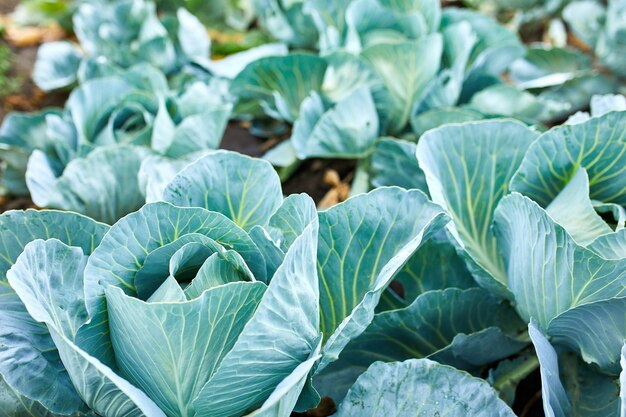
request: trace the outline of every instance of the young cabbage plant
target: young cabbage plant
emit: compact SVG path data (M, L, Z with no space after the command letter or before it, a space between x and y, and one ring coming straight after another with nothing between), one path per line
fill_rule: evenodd
M569 115L587 107L590 100L594 95L608 94L618 91L618 84L616 78L594 68L591 58L578 50L566 47L552 47L540 45L529 47L526 56L517 60L511 65L509 74L513 85L498 85L489 87L476 94L467 107L487 115L513 117L533 123L548 123L560 120Z
M563 9L563 18L574 33L593 50L602 63L618 76L623 78L626 74L624 67L624 34L626 29L624 3L619 0L610 0L606 2L592 1L572 1Z
M381 412L400 416L405 410L462 415L514 415L485 382L474 379L469 375L481 376L488 367L488 381L505 402L513 403L517 383L539 366L541 377L544 414L561 417L592 415L620 416L623 411L624 385L624 364L626 269L622 172L625 145L622 125L626 120L622 97L608 96L594 98L591 116L579 113L574 120L540 135L519 122L503 120L473 122L444 126L425 133L417 147L417 158L432 200L444 207L452 218L445 232L419 249L387 290L370 325L361 334L350 341L340 356L314 379L322 394L345 399L340 403L337 415L376 415ZM534 354L525 346L532 341Z
M594 117L579 114L577 122L556 127L541 135L514 121L487 121L445 126L426 133L417 146L417 158L424 171L430 195L452 215L447 231L477 283L491 293L512 300L519 316L530 325L529 331L541 366L544 406L547 415L582 415L602 398L603 415L618 415L619 400L616 386L620 371L620 354L625 336L626 253L624 249L624 185L620 175L625 144L621 126L626 120L626 113L609 109L621 110L622 102L614 96L594 99ZM593 389L585 390L580 385L583 378L586 384L594 380Z
M97 74L111 74L144 62L158 68L166 74L172 74L181 71L184 66L192 64L197 58L208 58L210 50L210 40L204 27L192 14L180 7L175 15L167 14L161 17L157 15L155 3L149 0L124 0L113 2L97 1L80 3L72 17L74 30L80 45L65 41L44 43L39 50L32 77L39 88L46 91L69 87L80 81L93 77Z
M215 84L194 83L189 89L180 93L169 88L165 77L159 70L146 64L140 64L113 76L102 77L84 82L71 93L63 111L47 110L33 115L14 113L9 115L0 129L0 155L9 162L4 177L4 185L10 194L29 194L36 205L80 212L100 221L111 224L121 217L142 207L145 190L139 185L138 174L142 162L151 154L174 160L186 160L219 146L230 114L231 105L226 98L216 93Z

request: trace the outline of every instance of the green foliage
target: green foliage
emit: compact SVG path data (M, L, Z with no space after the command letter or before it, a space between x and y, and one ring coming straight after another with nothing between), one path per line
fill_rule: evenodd
M22 85L23 81L20 77L11 74L12 64L14 57L8 46L0 45L0 97L4 97L8 95L13 94L19 91ZM0 35L2 31L0 27Z

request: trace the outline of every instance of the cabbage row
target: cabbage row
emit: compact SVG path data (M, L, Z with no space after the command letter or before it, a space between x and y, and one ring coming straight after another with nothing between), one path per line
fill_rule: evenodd
M440 6L439 1L256 1L258 24L277 41L217 60L209 59L210 41L201 22L186 10L157 14L155 4L142 0L125 0L108 3L84 2L72 17L78 42L49 43L41 47L33 78L44 89L73 88L64 108L8 116L0 129L0 157L4 161L3 186L13 195L29 195L40 209L0 213L0 410L7 416L285 417L317 407L325 396L337 404L333 416L512 416L518 383L539 369L544 413L554 417L625 417L626 411L626 98L615 94L619 74L597 69L588 56L568 48L525 47L513 33L481 12ZM283 195L281 181L305 158L358 159L352 198L321 212L307 194ZM248 121L257 134L270 136L291 129L290 137L260 159L217 149L230 119ZM608 34L620 21L610 1L605 24L593 40L608 45ZM573 23L576 9L594 2L572 2L561 11ZM611 68L611 59L598 46L598 58ZM541 122L566 121L548 131Z

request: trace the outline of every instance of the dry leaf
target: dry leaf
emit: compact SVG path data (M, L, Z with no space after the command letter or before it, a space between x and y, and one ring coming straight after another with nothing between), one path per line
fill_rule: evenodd
M16 25L8 16L1 16L0 20L5 29L5 38L8 42L17 47L31 47L36 46L42 43L60 40L66 38L67 35L60 25L54 22L43 26L31 27L33 26L22 26Z
M317 207L321 209L326 209L344 201L348 198L350 191L350 185L346 183L341 182L329 190L326 194L320 201Z
M326 184L334 187L340 184L341 180L339 175L336 171L332 169L328 169L324 174L323 181Z
M572 33L568 32L567 40L568 44L584 52L589 52L591 51L591 47L586 43Z

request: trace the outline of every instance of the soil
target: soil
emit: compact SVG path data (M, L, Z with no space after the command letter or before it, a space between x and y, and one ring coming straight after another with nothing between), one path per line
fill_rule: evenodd
M68 95L67 92L44 93L35 86L30 77L35 60L38 46L17 47L8 43L9 48L13 52L12 67L10 75L20 77L23 81L19 92L0 98L0 124L9 111L34 111L49 107L63 107ZM336 185L327 180L329 172L342 181L348 182L354 173L355 161L331 160L312 159L303 162L300 166L283 185L285 195L296 193L307 193L319 204ZM240 123L232 122L227 127L221 147L259 158L279 140L257 138L247 128ZM518 393L513 409L519 417L543 417L539 372L536 371L519 384ZM7 210L35 207L29 197L0 197L0 213ZM303 413L293 413L293 417L323 417L331 415L335 410L335 405L331 399L323 398L319 408ZM0 0L0 15L5 15L11 12L20 0ZM1 37L0 43L7 44Z

